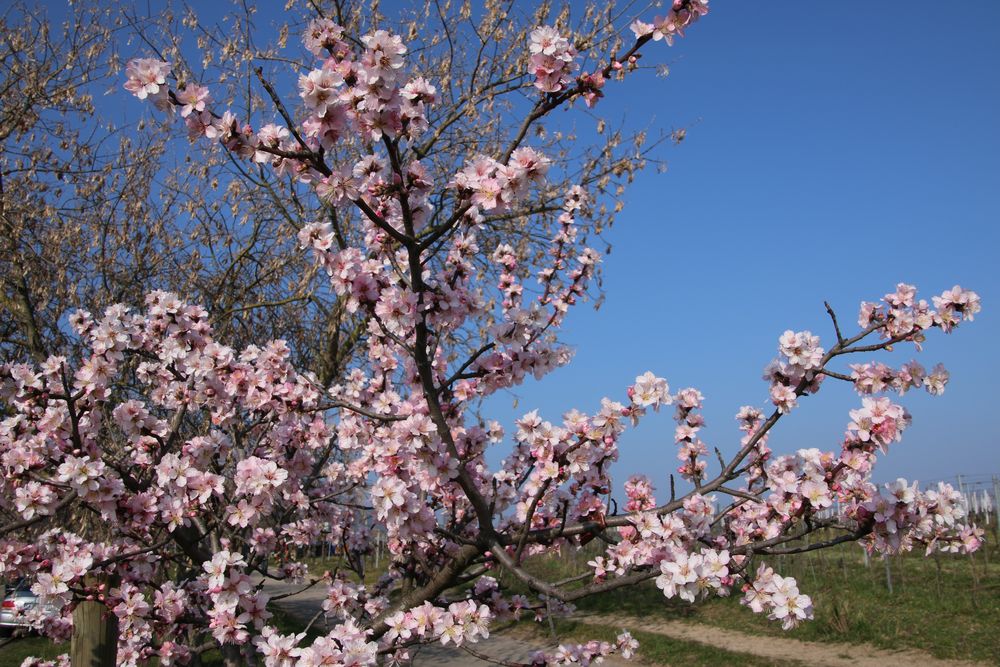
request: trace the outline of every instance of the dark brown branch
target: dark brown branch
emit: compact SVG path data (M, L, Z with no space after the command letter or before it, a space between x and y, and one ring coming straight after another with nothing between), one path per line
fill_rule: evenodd
M279 97L271 84L263 76L261 67L255 67L254 72L285 122L287 127L302 148L306 151L313 160L322 163L322 159L317 154L310 150L307 144L298 132L296 125ZM330 172L328 168L324 172L327 176Z
M71 491L55 506L50 514L38 514L31 518L0 527L0 537L8 533L35 525L53 516L70 505L77 497L77 491Z
M829 303L824 300L824 306L832 321L837 339L838 344L843 344L844 338L841 332L836 315Z

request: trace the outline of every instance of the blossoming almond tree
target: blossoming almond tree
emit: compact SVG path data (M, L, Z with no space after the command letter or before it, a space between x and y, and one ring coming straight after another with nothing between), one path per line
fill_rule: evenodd
M130 4L107 0L77 0L72 3L5 2L0 23L0 357L43 360L51 354L77 355L79 342L67 328L64 315L76 308L99 310L114 302L139 303L151 289L173 290L210 309L214 330L235 346L279 336L289 341L298 365L333 379L354 352L354 322L332 307L324 276L309 268L293 240L299 227L315 218L312 201L290 197L279 179L233 168L227 173L228 157L207 145L189 160L175 160L172 124L123 119L108 105L106 91L118 91L125 62L119 57L134 29L170 35L168 12L152 17L132 17Z
M436 642L470 647L500 619L568 613L580 598L651 580L668 596L693 601L712 595L742 594L744 604L789 628L812 616L811 598L760 558L858 541L879 555L911 549L973 551L983 532L965 522L963 499L948 485L924 492L902 480L880 489L869 480L878 455L899 441L911 417L886 394L924 388L935 395L944 389L948 372L911 362L898 369L860 358L899 345L921 346L936 328L947 334L981 309L977 294L956 286L927 302L903 283L880 301L862 304L857 331L845 331L832 310L829 343L807 331L787 331L778 339L778 357L766 370L768 410L745 406L738 411L739 446L713 463L700 436L702 395L693 387L671 392L666 380L647 373L588 412L572 410L556 425L530 412L510 426L480 419L474 409L483 398L567 363L571 355L556 336L568 310L587 294L599 257L578 231L596 203L585 186L561 191L545 261L531 261L509 243L480 244L483 225L547 191L549 171L566 168L530 145L533 129L556 108L596 104L612 81L630 74L649 42L672 41L708 12L706 0L675 0L664 16L632 22L627 44L584 68L578 53L588 46L556 24L532 30L523 60L532 98L504 142L446 174L438 168L434 138L448 120L433 116L438 86L408 68L410 54L402 36L380 29L354 35L330 18L312 20L303 38L317 65L298 79L302 110L294 116L265 81L277 118L255 128L213 104L210 89L171 83L171 64L151 57L128 63L126 89L183 120L192 136L221 144L235 159L259 164L311 186L329 207L330 218L304 227L298 240L326 273L342 307L364 319L364 356L332 387L295 368L283 340L235 350L215 338L205 310L167 292L151 292L142 311L116 304L99 315L78 311L71 323L88 348L80 360L54 356L37 365L5 364L0 372L7 415L0 427L3 503L18 519L0 528L0 573L35 577L34 590L62 614L36 623L51 637L67 637L76 601L97 600L119 619L118 662L133 665L154 655L164 664L183 664L218 646L229 664L359 665L405 660L413 646ZM626 481L627 502L611 510L612 471L623 431L667 404L674 405L680 474L692 488L659 500L646 477ZM830 379L852 383L862 398L838 447L774 457L766 444L772 428ZM323 607L334 628L314 641L280 633L269 621L267 580L290 580L328 591ZM597 537L607 546L584 578L552 582L525 569L526 558L584 545ZM536 664L587 663L615 652L630 657L637 645L626 631L614 643L592 642L536 655ZM339 544L344 564L335 572L312 572L295 554L316 542ZM359 583L375 530L384 531L391 557L387 572L374 584ZM51 521L70 506L94 516L96 526L84 533ZM500 467L490 468L484 453L508 440L514 443ZM802 546L801 537L823 529L821 541ZM485 275L474 267L485 256L496 270ZM501 584L498 571L519 584L514 591Z

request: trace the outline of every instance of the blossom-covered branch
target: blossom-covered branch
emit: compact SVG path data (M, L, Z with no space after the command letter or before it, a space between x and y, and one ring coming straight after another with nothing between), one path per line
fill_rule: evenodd
M570 613L573 600L654 579L666 596L690 600L742 590L745 605L790 627L811 616L811 599L758 557L803 549L797 540L819 530L830 532L817 548L856 539L883 555L913 547L972 552L982 539L956 493L945 485L925 493L902 480L881 490L870 482L877 456L899 441L911 418L884 391L944 390L948 372L911 363L896 371L873 361L834 371L833 361L909 343L920 346L934 328L949 333L981 308L976 293L957 287L926 303L907 285L862 308L858 333L845 337L834 315L836 342L826 350L811 331L787 331L778 338L778 358L764 370L770 414L750 405L738 410L739 444L718 451L720 472L709 473L702 394L694 387L675 391L650 371L638 376L619 401L604 397L592 412L570 411L555 425L532 410L510 428L477 417L482 399L568 363L572 354L557 335L569 309L587 297L601 257L581 231L599 203L600 189L585 181L554 189L559 161L529 143L530 129L555 108L597 104L609 79L633 72L643 47L679 36L707 11L706 0L675 0L664 16L631 24L634 40L603 55L598 70L578 74L580 42L555 21L524 35L521 83L537 97L495 149L455 162L435 160L434 106L442 101L435 83L408 70L410 52L401 35L380 28L355 35L328 17L312 20L302 41L319 64L298 78L301 110L289 111L261 71L257 76L281 119L255 129L230 110L212 110L209 88L190 82L171 87L171 66L161 59L135 59L127 66L127 90L184 120L191 137L220 143L234 160L291 180L321 198L329 216L302 226L296 239L327 278L338 308L357 322L358 355L328 382L297 368L284 340L234 349L217 338L205 309L163 291L149 293L144 313L116 304L98 315L79 311L71 322L87 349L78 361L52 355L39 365L6 363L0 371L0 392L13 413L0 424L0 453L8 511L22 518L0 542L2 573L36 575L35 590L63 614L37 622L52 636L65 636L74 601L97 598L120 619L119 662L185 662L212 639L231 665L258 653L268 665L374 664L382 657L403 661L415 645L435 642L465 646L487 637L497 620ZM610 501L622 434L649 413L675 405L678 474L694 488L663 503L644 476L627 480L622 510ZM849 380L863 396L836 451L772 456L768 433L830 377ZM265 582L277 579L324 586L331 630L308 643L303 633L284 635L271 624ZM608 546L585 577L550 582L525 568L526 559L582 546L597 537ZM548 234L547 252L536 258L517 249L517 238L488 244L490 216L529 216ZM536 656L536 663L565 664L636 651L625 632L614 643L594 642ZM15 534L71 508L101 520L101 531L55 527L33 536ZM338 545L341 565L335 572L310 572L297 553L317 543ZM363 558L382 536L390 553L387 572L367 584ZM488 465L486 451L508 444L508 454L497 468ZM501 584L496 571L509 572L524 585L518 593ZM720 510L714 493L734 499Z

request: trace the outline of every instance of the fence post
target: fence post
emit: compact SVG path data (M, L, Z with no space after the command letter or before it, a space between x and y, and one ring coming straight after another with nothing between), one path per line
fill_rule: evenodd
M115 667L117 655L118 620L115 614L102 603L95 600L86 600L77 604L73 614L73 630L71 644L71 667Z
M996 524L1000 524L1000 477L995 475L992 477L993 487L993 508L996 520Z
M993 508L995 521L993 522L994 544L994 549L998 548L998 542L1000 542L1000 477L992 475L993 489ZM990 547L987 544L987 549Z

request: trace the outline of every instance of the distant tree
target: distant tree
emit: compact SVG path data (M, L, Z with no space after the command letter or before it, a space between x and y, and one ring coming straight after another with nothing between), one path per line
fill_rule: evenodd
M741 589L744 604L789 628L812 616L811 599L760 559L859 540L874 554L912 549L974 551L983 532L966 523L962 497L945 484L927 493L901 480L881 490L869 481L877 455L899 440L910 415L882 394L920 388L940 394L949 378L945 369L860 363L835 371L834 361L905 344L921 345L931 329L948 332L981 309L976 293L956 287L926 303L905 283L876 303L862 303L857 332L844 332L831 309L834 337L826 347L809 331L786 331L767 370L772 409L740 408L741 444L710 473L697 389L671 390L651 372L592 412L571 411L556 425L529 411L510 430L478 416L481 399L569 362L570 353L557 337L567 311L590 294L601 255L588 243L611 223L620 189L645 162L642 135L629 140L603 125L587 149L557 123L553 111L596 105L617 80L632 75L651 41L671 42L708 11L705 0L676 0L663 16L628 23L629 9L589 9L576 21L543 5L529 15L514 15L512 3L490 2L480 9L430 1L391 31L376 7L315 6L302 36L310 65L278 49L255 49L250 10L224 32L209 30L189 13L180 22L197 32L205 63L218 65L220 88L199 83L174 37L158 56L128 61L125 88L210 145L204 176L226 170L233 210L204 227L195 202L218 213L210 188L197 185L161 210L167 235L200 229L177 253L188 260L230 257L230 268L190 283L209 309L160 289L148 292L142 312L114 304L99 314L79 310L49 338L79 341L70 353L48 355L24 336L13 344L38 360L0 366L2 506L10 521L0 527L0 573L36 577L35 591L62 609L60 618L36 621L52 637L66 636L75 602L97 599L119 619L118 663L185 663L220 647L227 664L357 665L405 659L410 648L425 643L474 644L500 619L570 613L574 600L653 579L666 596L693 601ZM619 437L647 413L674 404L680 474L690 486L658 500L645 477L628 479L622 507L610 501ZM771 429L828 378L851 383L864 396L837 451L773 456L766 443ZM263 586L269 578L325 586L333 630L311 643L273 628ZM527 570L524 559L596 540L607 545L584 578L553 582ZM594 642L536 656L536 663L563 664L634 651L637 643L625 632L614 643ZM364 584L364 564L377 526L386 535L390 566L377 582ZM316 543L337 544L343 564L334 572L311 572L298 554ZM299 107L286 105L272 72L298 68ZM238 310L262 292L249 324L229 311L213 321L213 309ZM506 441L514 443L502 464L491 470L484 453ZM295 242L312 256L315 268L304 268L288 253ZM268 278L245 284L246 256ZM245 244L220 231L226 227L255 230ZM125 15L154 49L148 26ZM220 107L243 90L244 108ZM518 593L493 575L502 571L519 584ZM28 331L29 306L11 330ZM290 339L264 341L287 324ZM820 529L824 537L805 546L799 540ZM250 192L266 203L239 208ZM237 349L222 341L250 337Z

